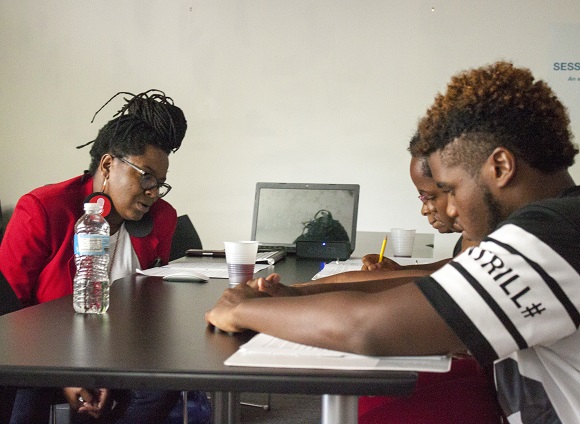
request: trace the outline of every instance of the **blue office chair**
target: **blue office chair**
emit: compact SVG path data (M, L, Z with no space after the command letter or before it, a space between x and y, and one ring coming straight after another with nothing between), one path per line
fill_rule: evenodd
M210 424L212 420L212 415L211 402L203 391L183 391L179 402L170 413L168 418L164 424Z

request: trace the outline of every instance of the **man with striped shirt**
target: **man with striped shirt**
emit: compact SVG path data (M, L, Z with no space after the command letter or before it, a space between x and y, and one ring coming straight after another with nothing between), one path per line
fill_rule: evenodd
M500 403L510 422L536 423L577 422L580 416L580 313L580 193L567 170L578 150L571 144L566 111L544 82L535 80L527 70L518 69L507 63L499 63L492 66L462 73L452 80L446 95L439 96L418 126L422 141L415 152L429 156L429 163L439 187L448 194L450 214L466 235L481 241L478 247L470 249L446 267L417 283L425 296L481 363L495 361L496 381Z
M468 351L483 365L494 363L499 401L510 423L577 423L580 415L580 187L576 186L568 170L579 150L572 142L567 111L545 82L535 79L529 70L515 67L508 62L498 62L491 65L462 72L452 78L445 93L439 94L418 125L418 141L411 148L413 156L426 156L435 181L448 197L447 213L466 238L480 242L428 277L357 283L312 285L301 287L283 286L277 274L228 290L205 317L209 323L227 331L255 330L300 343L370 355L420 355Z

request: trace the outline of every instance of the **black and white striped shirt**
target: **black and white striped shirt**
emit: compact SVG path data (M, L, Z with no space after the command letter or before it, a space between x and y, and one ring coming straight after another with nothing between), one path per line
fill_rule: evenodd
M580 187L576 187L559 198L545 200L528 205L515 212L478 246L469 249L432 275L417 282L426 297L479 361L484 365L495 361L496 383L500 402L511 423L578 423L580 414Z

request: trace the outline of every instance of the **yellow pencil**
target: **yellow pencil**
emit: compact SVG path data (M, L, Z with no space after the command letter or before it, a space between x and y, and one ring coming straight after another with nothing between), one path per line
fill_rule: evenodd
M379 263L382 262L384 255L385 250L387 242L387 236L385 236L384 241L383 239L382 245L379 256Z

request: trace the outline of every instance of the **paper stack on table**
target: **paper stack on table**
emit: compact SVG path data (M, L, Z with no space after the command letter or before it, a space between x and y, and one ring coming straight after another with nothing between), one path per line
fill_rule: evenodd
M190 272L193 274L201 274L206 276L209 278L224 279L228 279L228 271L227 264L223 261L215 261L211 259L192 262L176 262L160 267L156 267L145 270L137 270L137 273L148 276L159 276L164 277L175 273L184 274ZM256 264L254 268L254 272L257 272L267 267L267 264Z
M354 370L387 370L445 372L449 371L451 364L451 358L446 355L424 356L395 356L381 357L367 356L319 348L291 342L264 334L260 333L239 348L236 352L223 363L229 366L241 366L287 368L343 369Z

